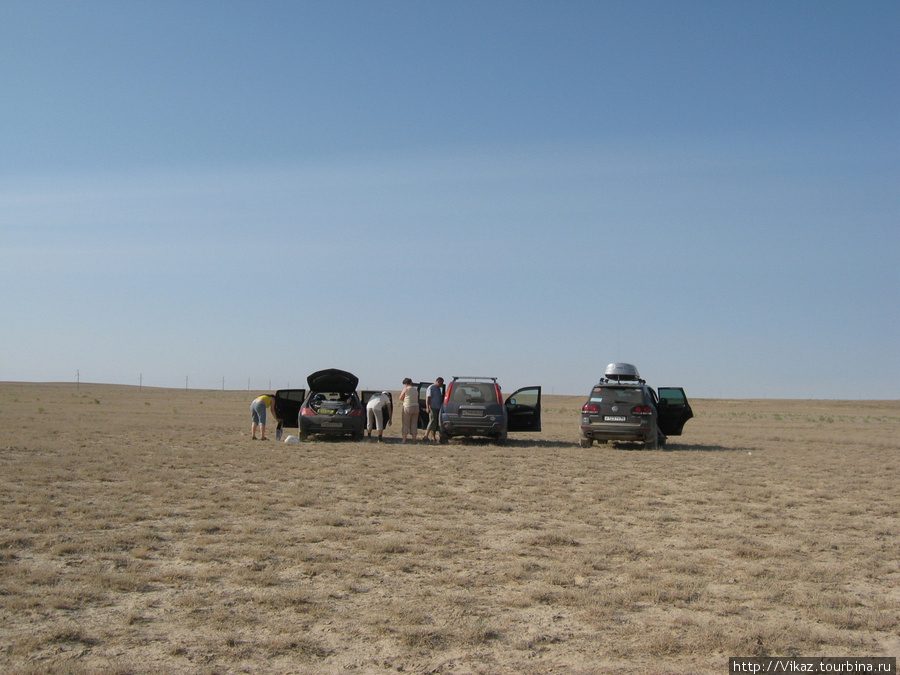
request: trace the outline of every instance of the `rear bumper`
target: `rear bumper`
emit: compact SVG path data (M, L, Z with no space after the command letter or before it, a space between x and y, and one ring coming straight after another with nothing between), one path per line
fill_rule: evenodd
M600 441L649 441L653 439L654 427L650 423L645 424L581 424L581 434L582 438Z
M359 433L364 431L366 423L366 416L356 417L341 416L337 418L330 416L301 416L299 420L300 430L309 434L346 434Z
M506 427L506 420L474 419L443 414L442 417L440 427L443 432L453 435L494 435L503 433Z

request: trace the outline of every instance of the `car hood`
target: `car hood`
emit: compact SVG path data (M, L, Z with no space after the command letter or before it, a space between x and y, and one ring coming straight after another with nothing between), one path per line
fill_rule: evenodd
M314 373L308 376L307 381L311 390L321 392L351 393L355 391L359 381L357 377L351 373L337 369L326 369Z

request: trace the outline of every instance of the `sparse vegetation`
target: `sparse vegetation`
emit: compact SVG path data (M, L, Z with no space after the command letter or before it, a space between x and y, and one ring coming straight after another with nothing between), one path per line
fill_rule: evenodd
M15 673L265 672L270 673L408 672L571 673L636 672L723 673L730 655L896 655L900 628L898 541L900 505L900 402L698 401L683 438L670 440L669 452L577 446L577 397L547 397L543 433L513 438L502 448L482 441L411 445L312 441L296 444L249 442L248 398L242 392L206 392L203 412L190 404L197 392L80 385L101 406L84 415L66 385L3 384L0 409L0 671ZM176 424L170 414L180 408L194 411ZM34 414L35 395L49 412Z

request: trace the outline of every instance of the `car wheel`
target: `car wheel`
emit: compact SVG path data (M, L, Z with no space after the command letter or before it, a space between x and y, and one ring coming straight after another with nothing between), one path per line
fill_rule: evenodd
M581 440L580 438L580 446L583 448L589 448L591 447L593 443L593 439L586 438L582 438Z
M439 442L440 444L444 444L448 443L450 436L450 435L440 430L439 435Z
M360 442L364 440L365 432L361 430L353 433L352 437L354 441Z
M303 441L307 440L309 436L308 431L303 429L304 428L300 428L299 430L298 428L298 436L299 440Z
M507 436L508 438L507 432L501 432L496 438L496 443L499 445L505 445L507 441Z

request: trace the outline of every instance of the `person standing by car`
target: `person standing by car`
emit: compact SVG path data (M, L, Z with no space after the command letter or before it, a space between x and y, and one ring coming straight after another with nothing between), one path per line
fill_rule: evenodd
M417 424L419 411L418 388L414 386L411 378L406 378L402 381L404 386L399 397L402 404L402 418L401 443L405 443L407 435L411 435L413 443L417 441Z
M438 377L433 384L428 387L426 391L426 404L429 414L429 419L424 436L427 441L430 433L431 435L431 440L436 442L439 428L440 418L440 412L443 399L443 395L442 386L444 382L443 377Z
M261 395L255 399L251 404L251 416L252 420L251 429L251 440L257 440L257 427L260 431L260 436L259 440L268 440L265 435L267 409L271 410L276 423L282 422L277 416L274 405L274 396L270 395Z
M392 420L393 408L389 393L384 391L379 394L374 394L368 402L366 407L367 421L367 436L371 437L373 426L376 428L378 442L383 441L383 432L385 425L392 425Z

